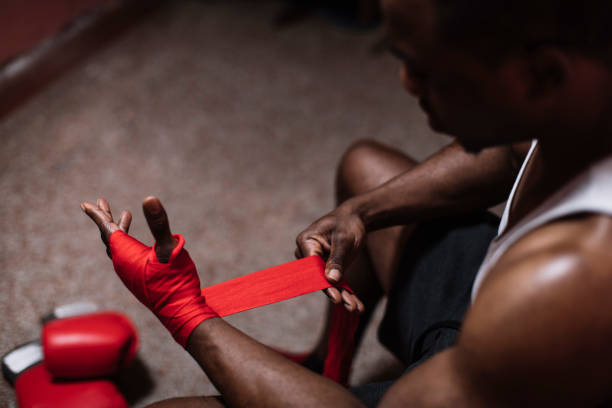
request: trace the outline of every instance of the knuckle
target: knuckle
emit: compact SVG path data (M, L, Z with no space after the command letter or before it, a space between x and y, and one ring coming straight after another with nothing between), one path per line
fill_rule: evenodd
M313 232L310 228L305 230L298 234L296 238L296 244L300 245L304 245L309 241L313 239L314 232Z
M343 263L342 259L331 259L327 264L327 269L336 269L342 272L343 268Z
M335 239L339 242L345 243L354 241L354 239L355 235L345 230L337 230L334 235Z

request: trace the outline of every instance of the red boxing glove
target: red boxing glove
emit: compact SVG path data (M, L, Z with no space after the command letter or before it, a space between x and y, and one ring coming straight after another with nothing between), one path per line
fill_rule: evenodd
M44 364L48 371L56 378L80 378L97 377L110 375L129 365L134 358L138 345L138 337L134 326L126 316L115 312L102 312L98 313L54 320L44 325L41 340L44 357Z
M15 389L19 408L80 408L84 407L93 408L127 408L128 404L112 382L103 379L80 381L54 381L51 375L42 363L28 369L16 378Z
M171 253L168 263L159 263L155 251L155 246L148 247L118 229L110 236L109 241L113 263L116 272L125 285L138 299L142 303L150 309L170 332L178 343L185 347L190 334L201 322L218 314L207 305L204 298L201 294L200 281L195 266L188 253L184 248L185 240L180 234L173 235L179 243Z
M19 408L78 408L82 407L95 408L127 408L127 403L116 387L111 381L104 379L72 381L56 380L42 362L43 358L42 347L38 341L34 341L22 345L12 350L2 357L2 370L5 377L15 388Z

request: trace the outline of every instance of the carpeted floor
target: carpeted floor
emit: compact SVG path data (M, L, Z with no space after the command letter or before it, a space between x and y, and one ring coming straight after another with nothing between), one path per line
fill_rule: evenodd
M369 52L381 33L354 33L318 17L279 31L270 23L285 3L270 1L171 2L132 29L109 48L83 63L0 123L0 229L3 233L0 248L0 273L4 295L0 299L0 354L40 334L39 317L56 305L85 299L130 315L139 330L142 342L139 354L153 387L136 405L174 396L215 393L214 389L196 365L149 312L132 297L114 275L94 225L80 212L79 201L107 197L116 215L124 208L134 211L132 234L148 243L152 242L139 206L146 195L158 195L168 210L173 231L184 234L204 284L216 283L293 259L295 235L333 207L333 176L339 156L353 141L370 137L402 148L421 160L448 140L429 131L416 103L402 89L397 78L398 62L389 56ZM318 293L228 318L233 324L264 343L296 351L311 349L321 328L326 298ZM352 384L367 381L394 361L378 344L371 329L356 361ZM11 404L13 391L2 381L0 397L3 406Z

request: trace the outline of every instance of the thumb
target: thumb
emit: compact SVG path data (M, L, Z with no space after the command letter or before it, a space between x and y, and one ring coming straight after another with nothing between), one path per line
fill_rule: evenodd
M172 251L178 242L171 234L168 220L166 212L158 198L153 196L145 198L143 205L143 211L151 232L155 239L156 243L156 253L160 262L168 259Z
M336 283L340 281L342 277L343 269L344 262L348 251L346 244L341 240L336 237L333 237L329 256L326 265L325 271L327 279L332 283Z

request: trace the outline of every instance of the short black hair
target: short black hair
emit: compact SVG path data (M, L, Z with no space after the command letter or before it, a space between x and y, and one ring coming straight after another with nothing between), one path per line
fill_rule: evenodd
M562 47L585 52L607 49L612 46L612 0L435 0L439 23L438 30L443 39L454 43L467 45L482 42L504 46L553 44Z

